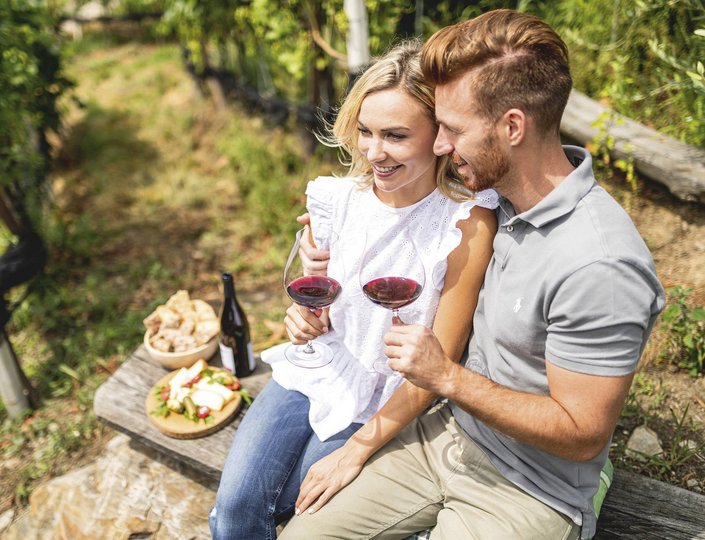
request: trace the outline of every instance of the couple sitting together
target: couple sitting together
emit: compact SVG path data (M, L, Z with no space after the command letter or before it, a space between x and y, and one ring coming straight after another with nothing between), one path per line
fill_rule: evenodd
M214 539L274 539L277 525L288 519L280 539L322 539L403 538L426 528L435 539L582 539L594 536L597 518L593 501L613 433L641 353L665 298L650 253L624 210L594 180L590 155L582 148L561 145L559 126L572 86L566 45L550 27L532 15L500 9L438 31L423 47L407 42L392 49L360 76L341 106L325 142L344 150L349 157L347 178L319 177L307 187L312 242L302 248L310 271L326 271L343 285L341 295L328 311L316 312L293 305L284 321L293 344L317 338L336 350L336 359L324 368L308 369L287 363L279 346L261 354L273 366L273 378L248 410L235 436L209 520ZM393 322L388 310L366 304L358 281L366 238L382 239L383 248L401 251L406 234L412 238L427 275L422 295ZM403 272L404 257L397 257L389 273ZM328 252L315 248L327 245L333 233L339 241ZM390 370L375 370L373 366L386 356Z

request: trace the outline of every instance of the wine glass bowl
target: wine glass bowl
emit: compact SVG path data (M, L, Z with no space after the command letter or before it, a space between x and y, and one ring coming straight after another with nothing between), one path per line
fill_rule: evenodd
M420 296L424 286L413 279L399 276L384 276L374 278L363 285L363 292L367 298L376 304L393 311L393 316L398 317L398 310L412 303Z
M401 229L392 239L386 236L376 237L368 233L365 243L365 248L358 276L363 294L372 302L377 305L392 311L392 324L403 324L399 316L399 310L415 302L421 294L425 285L425 267L413 240L407 229ZM373 363L376 372L388 375L392 373L385 360Z
M330 306L339 296L342 291L342 287L338 281L331 276L316 274L309 274L304 267L299 252L302 236L308 229L298 231L284 270L284 287L288 296L293 302L314 312ZM316 341L308 341L306 345L289 345L286 349L284 355L289 362L300 367L315 368L324 366L331 362L333 357L333 352L327 344ZM330 249L336 247L338 240L337 235L331 231L329 245L320 247Z

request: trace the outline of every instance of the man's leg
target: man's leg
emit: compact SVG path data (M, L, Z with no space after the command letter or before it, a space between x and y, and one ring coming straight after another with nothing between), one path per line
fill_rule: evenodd
M371 538L399 539L434 525L444 497L440 487L452 473L455 462L452 458L457 446L446 427L449 412L436 409L412 423L368 462L355 480L330 500L322 509L311 515L304 514L293 518L280 536L279 540L305 539L312 540L336 538L357 540Z
M460 466L445 486L443 508L439 513L436 527L432 531L431 540L454 540L459 538L482 540L573 540L579 538L580 528L568 518L528 494L503 477L485 455L462 431L452 420L448 427L462 449L459 458Z

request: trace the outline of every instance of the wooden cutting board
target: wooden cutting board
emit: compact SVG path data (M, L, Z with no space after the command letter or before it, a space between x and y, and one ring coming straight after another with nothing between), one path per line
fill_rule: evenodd
M150 413L160 405L156 393L157 388L165 386L180 370L175 370L162 378L149 390L145 404L145 411L152 424L160 431L170 437L181 439L191 439L206 436L219 430L235 417L242 404L242 398L240 394L236 393L234 398L219 411L211 411L214 421L207 424L201 419L197 422L190 421L182 415L171 411L167 417L157 416Z

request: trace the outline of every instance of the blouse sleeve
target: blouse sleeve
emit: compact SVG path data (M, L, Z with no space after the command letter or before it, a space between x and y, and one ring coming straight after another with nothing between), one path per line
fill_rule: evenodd
M316 246L322 249L327 249L331 233L334 228L336 204L341 192L341 179L333 177L319 177L314 180L309 182L306 189L307 201L307 209L310 215L312 232Z
M498 205L499 198L495 190L489 189L476 193L474 199L458 203L449 202L449 218L445 221L446 229L441 232L441 236L432 265L431 277L433 285L438 291L443 288L447 266L447 259L450 254L460 243L462 239L462 232L456 225L459 221L469 219L473 207L477 206L494 210Z

